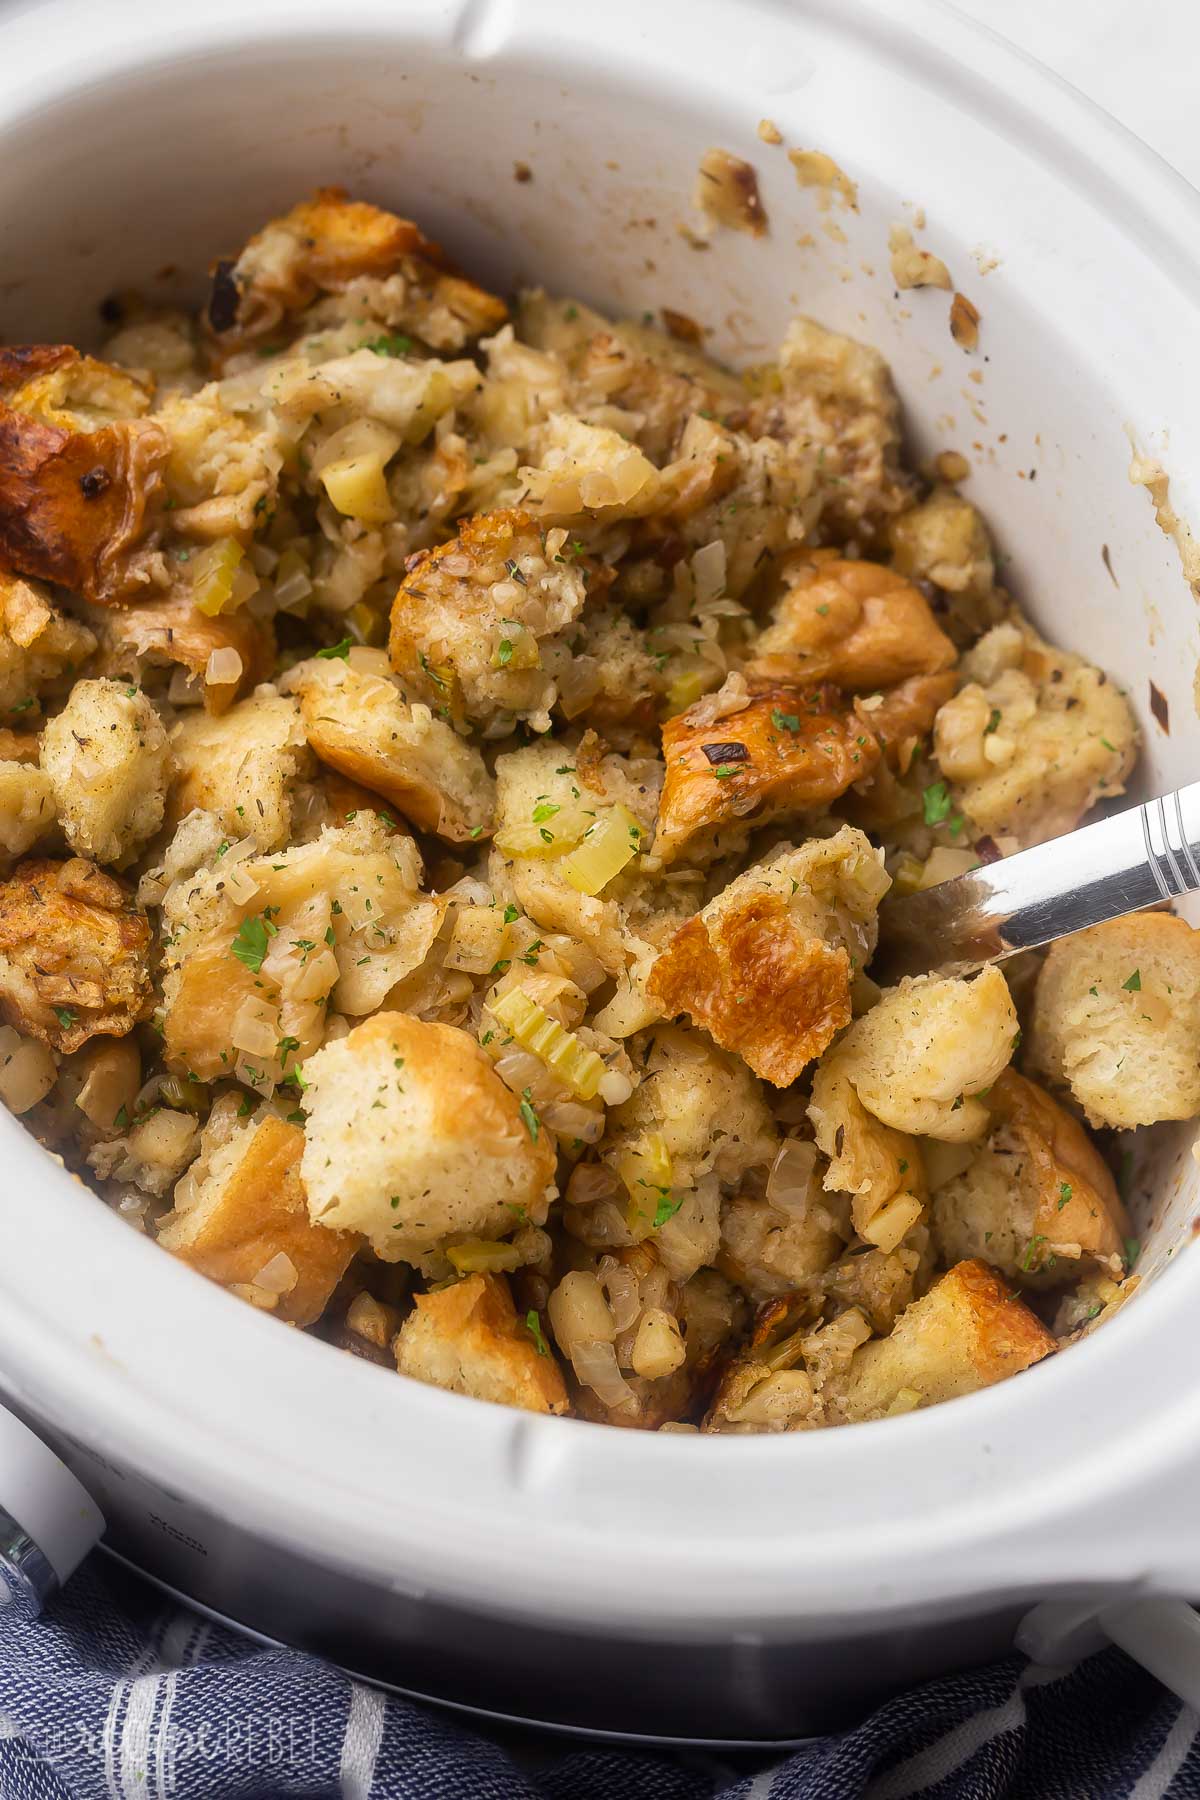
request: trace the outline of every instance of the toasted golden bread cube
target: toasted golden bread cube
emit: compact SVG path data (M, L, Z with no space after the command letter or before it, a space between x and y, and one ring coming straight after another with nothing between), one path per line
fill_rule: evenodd
M668 1017L684 1010L722 1046L738 1052L757 1074L778 1086L788 1086L851 1019L850 980L871 959L877 936L876 908L890 884L879 855L860 832L844 826L834 837L783 850L739 876L675 934L655 964L646 987Z
M538 1224L544 1217L555 1170L554 1138L532 1108L504 1085L484 1051L464 1030L381 1011L325 1047L305 1065L308 1120L303 1172L313 1219L363 1232L383 1261L417 1261L449 1239L470 1235L492 1240L513 1230L523 1212Z
M537 1338L516 1312L507 1282L501 1276L475 1274L435 1292L418 1296L394 1343L398 1372L454 1392L539 1413L562 1414L568 1411L567 1395L560 1368L539 1330Z
M747 706L711 724L703 701L663 723L662 734L665 777L653 852L668 864L685 853L689 861L706 861L743 845L749 826L823 811L850 785L869 777L881 757L878 742L840 703L836 690L768 686L755 694Z
M1200 933L1178 917L1160 913L1144 913L1110 921L1052 944L1037 981L1030 1046L1031 1065L1054 1081L1067 1086L1093 1125L1129 1128L1168 1119L1189 1119L1200 1113Z
M389 800L418 827L458 842L476 840L491 827L495 788L480 753L422 703L408 704L402 697L383 651L351 650L348 660L313 658L294 667L283 685L298 697L309 746L323 762Z
M238 695L269 679L275 662L275 639L270 626L253 618L245 608L209 617L198 611L188 590L141 601L137 605L89 609L89 621L100 639L99 672L140 681L147 670L177 667L196 677L203 685L203 704L208 713L225 712ZM219 679L209 679L210 660L215 652L235 650L241 669L231 676L219 657L212 669Z
M58 611L46 589L0 570L0 722L6 727L19 723L26 730L38 717L40 698L44 690L78 668L96 647L96 638L90 630Z
M64 585L90 600L107 605L140 590L158 579L157 538L164 495L162 471L170 448L165 434L152 420L128 416L144 410L149 396L133 378L62 346L0 349L0 558L17 573Z
M298 781L312 772L314 762L308 751L298 707L293 699L266 690L249 696L218 717L193 709L183 715L172 740L175 774L171 790L171 817L177 821L196 808L215 813L231 837L251 837L262 852L286 846L291 838L292 793Z
M353 1232L331 1230L310 1220L300 1173L304 1132L269 1113L258 1122L249 1121L203 1159L201 1175L176 1196L176 1210L164 1219L157 1242L223 1287L257 1287L260 1274L267 1277L266 1293L277 1293L274 1316L303 1327L317 1321L362 1242ZM272 1267L276 1258L286 1258L291 1267Z
M531 455L536 461L518 471L531 507L542 520L562 524L596 518L606 522L646 517L664 504L664 482L659 470L630 438L608 426L589 423L569 413L554 413L532 432Z
M124 886L89 862L78 858L62 862L34 858L18 865L10 879L0 885L0 1017L63 1052L73 1052L94 1035L124 1036L148 1012L150 1003L150 926Z
M167 735L159 715L143 693L102 679L77 681L63 710L50 720L42 733L41 769L51 782L58 816L72 851L102 863L121 863L157 831L162 822L170 759Z
M989 966L972 980L927 976L907 979L885 993L839 1045L836 1054L866 1109L895 1130L955 1143L977 1140L987 1128L988 1114L984 1100L973 1098L991 1086L1011 1058L1020 1034L1017 1017L1005 979L996 966Z
M943 1260L951 1263L967 1257L985 1260L1022 1286L1051 1287L1076 1278L1082 1262L1099 1263L1110 1277L1122 1275L1130 1225L1109 1169L1079 1123L1040 1088L1008 1068L999 1076L986 1100L993 1126L967 1168L936 1191L932 1207L934 1232Z
M453 541L415 556L393 602L388 650L408 698L420 698L441 716L486 725L506 716L527 719L545 731L557 692L551 664L570 655L561 636L582 609L587 595L588 571L570 549L565 531L540 529L529 512L508 509L465 520Z
M994 561L987 531L977 508L950 488L938 488L927 500L908 509L890 523L889 536L895 570L912 581L926 581L968 602L986 602L994 587ZM991 622L981 615L981 623Z
M740 414L745 411L746 393L739 379L691 347L657 329L629 320L596 331L585 341L581 353L569 359L572 404L580 413L607 404L634 415L629 433L649 456L659 459L672 455L690 416L700 413ZM520 315L523 335L530 316L530 296L524 296ZM542 299L545 306L563 305Z
M1008 622L989 631L963 658L961 669L968 683L939 710L934 727L934 752L942 771L955 785L958 801L979 832L997 839L1002 850L1029 846L1070 831L1096 801L1120 795L1137 755L1138 730L1127 700L1106 675L1075 655L1054 649L1028 628Z
M266 226L248 242L235 262L216 263L207 324L224 347L237 348L270 334L286 315L302 310L320 293L337 293L365 277L387 277L403 271L412 290L395 323L408 325L436 349L461 348L469 339L502 324L507 312L501 301L445 269L441 250L412 223L367 203L350 201L342 188L328 186Z
M773 611L771 621L755 641L751 673L795 685L811 681L830 681L850 692L867 693L916 677L945 671L957 660L954 645L940 629L924 596L909 582L889 568L865 560L847 561L831 550L817 550L791 562L782 574L787 589Z
M882 1417L907 1388L913 1390L925 1407L981 1389L1022 1371L1056 1350L1055 1339L1023 1302L988 1268L979 1261L960 1262L903 1311L889 1337L868 1342L855 1352L845 1377L825 1390L826 1407L848 1423Z
M855 699L855 713L877 738L882 748L886 768L879 771L883 776L888 768L902 775L907 772L932 728L939 709L955 694L959 680L953 670L939 673L912 676L880 695ZM873 785L868 783L865 792L871 794Z

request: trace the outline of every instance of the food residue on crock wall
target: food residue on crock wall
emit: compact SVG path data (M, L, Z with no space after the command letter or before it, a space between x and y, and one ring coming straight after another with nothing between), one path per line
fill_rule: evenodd
M757 175L753 165L721 148L709 148L700 161L694 199L698 208L717 224L758 236L765 235L768 228L767 216L759 193Z
M916 245L911 231L903 224L895 224L890 229L888 242L892 277L896 287L903 290L930 287L949 290L953 285L949 270L941 259Z
M660 309L664 329L678 341L699 347L703 344L704 333L702 327L688 315L665 306Z
M963 349L970 351L978 348L980 317L978 309L961 292L955 292L951 304L949 318L951 336Z
M1169 713L1169 704L1167 698L1154 682L1149 681L1149 704L1151 713L1166 736L1170 734Z
M1146 488L1153 503L1156 521L1160 529L1176 546L1185 578L1192 590L1194 598L1200 601L1200 547L1189 525L1178 515L1169 499L1169 477L1157 459L1144 455L1135 448L1129 468L1129 480Z
M783 140L782 135L772 120L765 118L758 123L757 134L762 142L775 146L782 144Z

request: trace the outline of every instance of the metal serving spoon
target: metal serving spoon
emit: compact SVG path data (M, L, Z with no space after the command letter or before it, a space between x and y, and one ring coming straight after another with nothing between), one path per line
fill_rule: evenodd
M888 986L905 976L934 972L955 976L1106 921L1200 889L1200 786L1199 782L916 893L886 901L881 905L879 946L869 971L875 980Z

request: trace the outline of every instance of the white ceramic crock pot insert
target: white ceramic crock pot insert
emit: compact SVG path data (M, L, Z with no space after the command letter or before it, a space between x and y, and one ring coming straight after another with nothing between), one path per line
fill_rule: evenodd
M332 180L412 215L471 267L505 287L525 278L634 314L667 303L711 327L714 352L743 362L769 355L796 309L880 346L897 375L917 453L953 446L973 463L968 492L994 526L1010 583L1048 634L1092 656L1128 686L1146 733L1142 791L1194 778L1196 607L1143 492L1128 484L1129 430L1165 458L1181 513L1200 518L1199 207L1191 189L1069 90L933 1L569 6L536 0L233 4L155 10L112 0L103 8L44 4L0 26L0 335L41 339L95 333L95 301L122 285L175 293L166 265L194 271L307 189ZM1200 1559L1185 1492L1199 1459L1200 1259L1180 1254L1196 1199L1189 1130L1163 1133L1143 1172L1146 1292L1093 1341L985 1394L899 1420L814 1436L717 1440L626 1433L496 1409L401 1380L258 1316L127 1230L5 1116L0 1119L0 1381L27 1414L278 1541L406 1592L435 1591L509 1614L635 1630L667 1622L697 1636L835 1626L913 1606L950 1615L1016 1592L1200 1591ZM682 236L699 156L716 143L754 161L773 229L761 243L726 232L699 253ZM894 294L887 266L888 225L928 212L919 241L943 257L982 315L981 355L968 358L949 338L945 293ZM823 212L755 127L768 115L792 146L828 151L859 185L860 212ZM1149 679L1169 698L1170 736L1149 716ZM973 248L1000 260L981 275Z

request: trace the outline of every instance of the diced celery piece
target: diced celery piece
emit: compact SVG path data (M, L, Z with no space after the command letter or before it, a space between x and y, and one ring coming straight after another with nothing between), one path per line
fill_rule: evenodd
M499 1241L474 1238L446 1249L446 1256L460 1275L500 1271L510 1272L521 1266L521 1254L512 1244Z
M619 804L605 811L588 830L576 849L562 859L560 870L569 884L586 895L595 896L639 853L643 828L627 808Z
M228 607L233 596L235 578L244 556L243 548L234 538L220 538L196 557L193 564L192 589L193 603L199 611L208 616L216 616Z
M378 453L349 457L326 464L321 470L319 478L332 504L339 513L365 524L382 524L395 517L384 473L384 461Z
M603 1061L597 1053L586 1048L573 1033L568 1031L520 988L512 988L496 1000L491 1009L495 1018L520 1046L539 1058L556 1074L578 1099L587 1100L595 1097L604 1068Z

